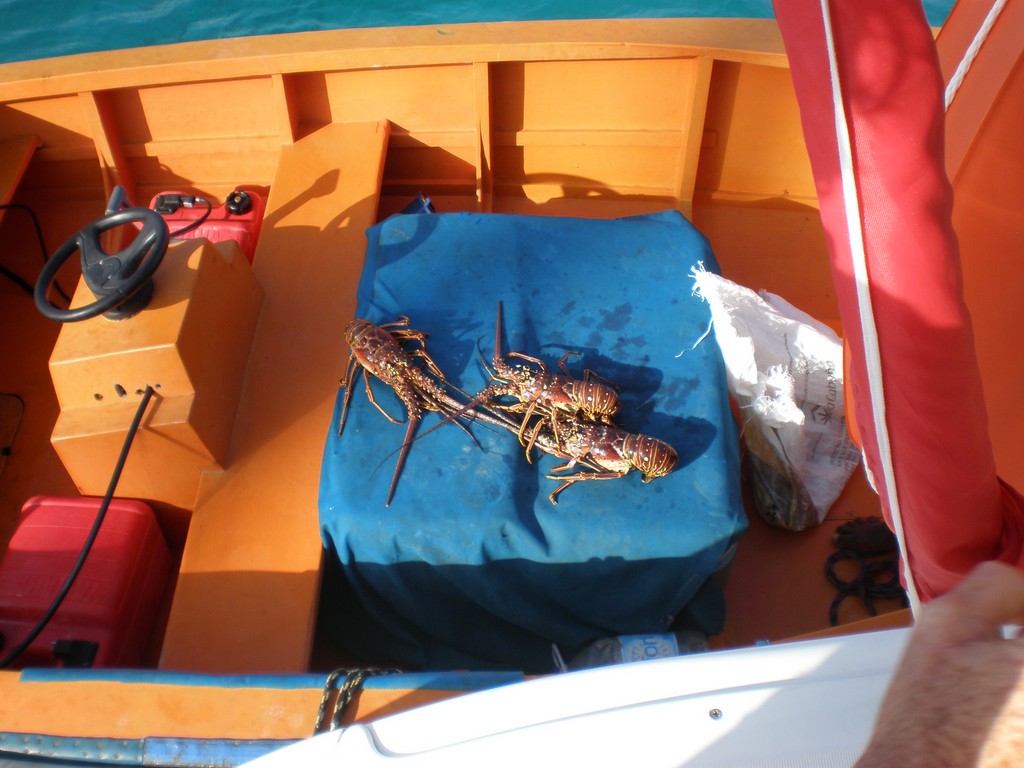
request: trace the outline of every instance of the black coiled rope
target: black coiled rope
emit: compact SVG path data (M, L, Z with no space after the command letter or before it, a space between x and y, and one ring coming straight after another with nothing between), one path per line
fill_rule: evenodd
M861 599L871 616L877 616L878 612L874 604L874 600L901 600L904 608L910 604L900 581L898 557L894 554L878 558L867 557L849 550L839 550L828 557L825 566L826 576L838 591L830 606L829 615L831 626L839 625L838 613L840 605L847 597L855 596ZM837 563L845 560L853 560L857 566L857 573L851 580L843 580L836 572Z

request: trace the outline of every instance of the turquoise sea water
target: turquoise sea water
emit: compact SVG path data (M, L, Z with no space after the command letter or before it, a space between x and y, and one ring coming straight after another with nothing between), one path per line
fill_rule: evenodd
M0 63L79 53L171 43L298 31L406 25L435 25L461 22L599 18L736 17L772 18L771 0L435 0L230 0L150 0L69 0L49 7L34 0L0 0L0 27L3 31ZM953 0L925 0L924 4L930 23L940 25L945 19Z

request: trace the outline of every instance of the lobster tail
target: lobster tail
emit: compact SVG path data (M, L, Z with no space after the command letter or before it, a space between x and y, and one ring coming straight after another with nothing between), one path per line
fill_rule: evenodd
M672 446L649 435L640 434L629 436L626 447L632 458L632 463L643 475L642 479L644 483L666 475L673 471L678 460L678 454Z

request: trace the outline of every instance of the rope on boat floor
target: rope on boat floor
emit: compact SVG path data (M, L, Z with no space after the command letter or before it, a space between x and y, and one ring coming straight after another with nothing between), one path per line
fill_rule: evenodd
M829 580L838 590L829 610L830 626L839 626L839 607L847 597L854 596L860 599L871 616L878 616L878 611L874 604L874 600L900 600L903 607L908 607L909 603L906 593L900 583L900 574L898 558L894 553L872 558L850 550L840 550L830 555L826 562L825 571ZM852 562L858 567L854 577L848 580L841 578L837 571L838 563L848 560Z
M323 692L314 728L314 734L318 733L323 729L327 710L332 692L337 688L338 693L335 699L329 730L335 730L339 728L352 702L361 689L365 681L370 677L378 675L397 674L401 670L393 669L361 668L352 670L344 668L340 668L329 673L325 681ZM338 680L344 676L344 680L339 688L337 686Z

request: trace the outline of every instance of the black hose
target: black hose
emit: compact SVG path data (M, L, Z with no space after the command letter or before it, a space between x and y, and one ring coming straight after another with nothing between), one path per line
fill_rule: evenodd
M29 295L32 296L34 292L34 287L14 272L0 264L0 275L2 275L20 288Z
M21 655L44 629L57 611L75 582L97 537L121 476L130 448L141 423L145 411L154 393L153 387L147 385L127 434L108 486L106 493L101 502L94 523L72 568L62 588L38 622L24 639L0 661L0 669L5 668Z
M42 229L37 216L32 208L20 203L0 204L0 210L9 209L21 210L27 213L31 218L40 248L44 265L49 259L49 253L44 240ZM10 270L0 267L0 273L25 290L31 295L34 288ZM54 286L63 299L70 305L71 298L54 279Z
M205 204L206 208L202 215L185 226L175 231L169 233L169 237L173 239L196 229L204 223L208 219L212 212L212 204L208 199L197 197L194 202Z

